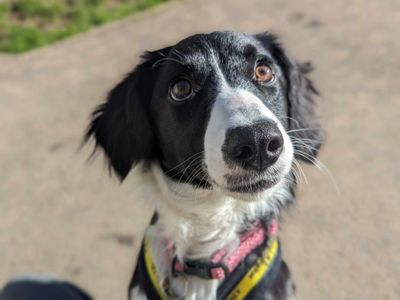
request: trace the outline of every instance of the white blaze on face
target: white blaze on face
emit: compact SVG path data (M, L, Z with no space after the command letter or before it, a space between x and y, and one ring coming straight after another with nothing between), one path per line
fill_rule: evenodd
M205 152L205 162L210 177L221 187L226 187L225 175L235 175L225 162L223 158L222 147L225 141L226 132L230 129L240 126L249 126L263 119L268 119L274 121L280 130L284 140L284 148L278 160L274 165L274 169L279 171L283 178L290 170L293 158L293 148L290 139L282 125L276 116L265 105L257 96L243 89L232 89L224 82L221 92L216 97L211 113L205 136L204 144Z

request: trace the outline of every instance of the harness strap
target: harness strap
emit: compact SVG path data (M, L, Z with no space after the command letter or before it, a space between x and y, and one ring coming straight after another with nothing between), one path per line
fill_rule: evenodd
M235 270L247 257L250 254L265 243L267 235L269 238L276 236L278 229L278 223L276 219L272 219L267 229L265 226L260 220L255 221L252 226L248 231L241 234L239 245L232 251L230 251L228 246L224 247L213 254L210 261L200 260L185 260L182 262L175 257L172 264L172 273L175 277L180 273L184 273L206 279L217 279L222 281L236 271Z
M227 278L223 281L217 292L217 300L243 300L251 293L254 288L262 282L265 282L268 286L264 286L265 289L272 283L274 278L275 278L277 267L281 261L280 250L280 244L278 238L274 238L268 242L268 246L263 249L261 255L256 261L252 263L250 269L247 269L246 264L242 264ZM145 236L144 243L144 260L147 273L153 287L161 300L168 300L176 298L169 284L168 280L164 280L162 285L160 283L156 268L151 254L149 241Z
M273 272L273 266L277 264L280 260L280 248L279 241L276 237L270 244L263 252L261 257L257 259L257 260L253 265L234 287L230 290L228 295L225 298L224 295L219 295L218 299L233 300L240 300L245 299L254 288L262 281L271 284L275 276L276 272Z
M146 270L153 287L156 291L161 300L164 300L175 299L176 297L173 293L170 287L167 279L163 281L162 285L160 284L159 279L154 261L153 261L150 249L150 243L146 236L144 239L144 258Z

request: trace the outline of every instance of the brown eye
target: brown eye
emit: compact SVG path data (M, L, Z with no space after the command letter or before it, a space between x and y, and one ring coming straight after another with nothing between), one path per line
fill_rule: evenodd
M261 63L257 65L255 71L255 76L258 81L266 82L270 82L274 79L274 75L272 69L268 65Z
M179 79L175 83L174 82L170 88L170 96L173 100L178 101L182 101L187 99L192 95L193 91L192 85L188 80L184 79Z

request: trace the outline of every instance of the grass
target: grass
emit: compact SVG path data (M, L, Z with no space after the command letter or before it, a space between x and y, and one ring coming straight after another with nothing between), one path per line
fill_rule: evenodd
M7 0L4 2L0 2L0 52L15 53L20 53L55 42L80 32L86 31L92 27L101 25L110 21L117 20L134 13L148 8L169 0Z

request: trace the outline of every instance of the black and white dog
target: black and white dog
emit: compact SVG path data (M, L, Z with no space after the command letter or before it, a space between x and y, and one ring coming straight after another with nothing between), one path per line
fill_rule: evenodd
M299 64L289 58L273 35L266 33L251 35L233 32L215 32L190 36L173 46L143 54L143 62L110 92L106 101L93 114L86 138L94 137L96 144L103 149L111 167L122 181L132 169L137 189L147 190L146 198L155 202L156 210L152 223L148 228L129 291L130 299L292 299L294 290L288 270L280 255L274 228L282 207L294 201L295 178L293 168L298 159L312 163L321 145L322 133L315 112L313 97L316 91L306 75L311 69L308 64Z

